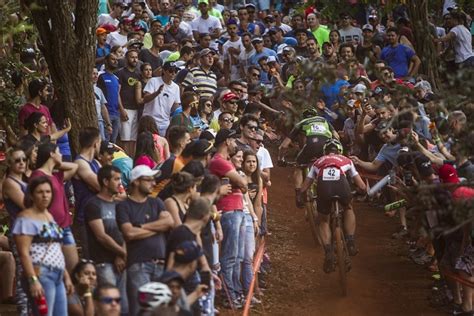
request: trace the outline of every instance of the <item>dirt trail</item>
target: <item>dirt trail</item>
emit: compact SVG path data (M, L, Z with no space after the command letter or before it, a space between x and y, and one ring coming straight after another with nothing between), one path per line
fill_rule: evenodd
M268 247L271 257L272 271L267 278L268 288L265 292L264 305L254 309L252 314L277 315L433 315L443 315L429 307L427 299L431 283L428 271L410 261L406 256L406 248L401 241L390 239L391 233L395 231L398 225L395 219L388 218L378 211L359 204L355 206L358 221L357 240L360 252L353 260L352 269L348 277L348 295L345 299L340 296L336 272L328 275L322 271L323 249L314 245L308 225L304 219L304 211L294 208L294 196L290 174L290 169L275 168L272 172L272 181L274 185L270 191L270 220L269 224L272 234L268 239Z

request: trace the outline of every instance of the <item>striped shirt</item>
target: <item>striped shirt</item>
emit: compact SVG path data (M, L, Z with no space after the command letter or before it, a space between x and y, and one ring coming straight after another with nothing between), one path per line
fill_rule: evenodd
M207 72L200 67L195 67L190 70L185 79L183 83L183 87L194 86L198 89L197 90L201 97L212 97L216 93L217 87L217 77L215 73L210 70Z

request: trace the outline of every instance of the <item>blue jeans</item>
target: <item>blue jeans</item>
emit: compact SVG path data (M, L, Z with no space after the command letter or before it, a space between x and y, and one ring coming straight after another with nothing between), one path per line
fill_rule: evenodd
M106 136L106 140L112 142L112 143L116 143L120 128L121 124L121 120L119 116L115 117L114 116L110 116L110 122L112 125L112 132L111 134L107 133Z
M98 127L101 139L102 140L106 140L105 131L105 125L103 120L99 120L98 123Z
M253 224L253 217L249 214L245 214L245 225L243 243L243 250L242 273L242 283L245 295L247 294L250 287L250 284L253 277L253 269L252 265L255 251L255 232Z
M137 263L133 264L127 268L127 289L129 305L129 316L134 316L138 315L139 311L138 294L138 289L143 285L150 282L157 282L159 278L160 278L164 271L164 264L158 264L150 261L146 262Z
M221 246L221 269L224 281L229 291L230 299L234 300L237 298L238 292L237 286L234 282L234 275L241 272L239 271L235 271L237 266L239 250L239 241L241 237L241 228L244 224L244 213L241 211L229 211L222 214L221 223L224 237Z
M48 316L60 316L67 315L67 297L64 282L64 270L62 269L44 266L40 266L40 274L38 278L41 285L43 287L48 308ZM37 306L35 305L33 309L35 314L37 311Z
M127 279L127 275L126 271L119 274L115 268L114 264L110 263L100 263L96 265L97 283L98 285L105 284L111 284L116 286L119 288L121 299L121 314L125 316L128 312L129 306L128 307L127 292L126 283Z

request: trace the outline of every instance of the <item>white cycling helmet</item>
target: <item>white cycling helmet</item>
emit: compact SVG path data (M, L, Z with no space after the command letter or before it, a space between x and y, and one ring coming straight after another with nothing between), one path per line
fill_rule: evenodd
M156 282L151 282L146 284L145 284L139 288L138 295L140 306L146 309L153 309L160 306L165 306L171 301L172 295L170 290L167 285L162 283Z

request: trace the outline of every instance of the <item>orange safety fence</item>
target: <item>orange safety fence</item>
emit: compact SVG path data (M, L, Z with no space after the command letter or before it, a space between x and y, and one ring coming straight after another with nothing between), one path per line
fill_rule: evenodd
M265 238L263 237L260 244L255 256L253 264L253 277L251 281L249 290L248 294L246 298L245 304L242 315L244 316L248 316L250 308L251 300L253 296L254 292L256 279L258 274L263 257L265 248Z
M468 280L462 276L457 273L451 271L446 269L442 269L441 272L441 274L448 278L460 283L461 284L467 286L471 288L474 288L474 282L472 282Z

